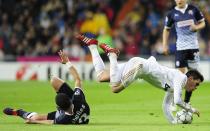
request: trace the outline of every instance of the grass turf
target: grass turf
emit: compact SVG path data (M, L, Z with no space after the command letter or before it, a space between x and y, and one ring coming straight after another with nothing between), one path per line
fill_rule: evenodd
M34 125L24 124L23 120L17 117L6 116L0 111L0 130L3 131L64 131L74 130L93 131L135 131L145 130L152 131L166 131L170 130L197 131L209 130L210 117L210 106L208 102L210 98L209 91L210 91L209 87L210 83L204 83L199 87L198 91L194 92L191 101L192 105L198 109L202 113L200 118L194 115L194 119L192 124L186 125L172 125L168 123L164 116L162 112L162 102L164 94L164 91L153 87L145 82L137 82L133 84L122 92L118 94L112 94L109 88L108 83L104 83L90 82L86 81L83 85L85 87L84 91L86 95L86 98L90 106L91 110L90 123L87 125L44 125L32 124ZM43 114L55 110L54 98L55 94L53 90L50 86L49 82L35 82L31 81L23 82L10 82L0 81L0 109L2 110L6 107L11 107L22 108L28 111L35 111ZM69 83L73 85L70 81Z

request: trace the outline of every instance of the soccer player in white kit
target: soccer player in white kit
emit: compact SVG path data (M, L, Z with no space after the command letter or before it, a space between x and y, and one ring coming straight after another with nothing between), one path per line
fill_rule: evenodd
M113 93L117 93L128 87L131 83L137 79L143 79L156 87L157 87L166 91L166 94L163 103L163 110L166 117L170 123L176 123L176 120L172 114L170 107L172 101L177 105L182 108L190 112L195 114L200 115L199 111L194 108L190 105L182 101L182 89L187 89L185 90L191 91L195 90L199 84L204 80L203 76L196 70L187 71L186 75L180 72L179 70L166 67L161 65L157 63L156 59L152 55L149 59L145 59L138 57L131 58L129 61L118 65L117 59L118 53L119 55L119 50L108 46L105 44L100 44L100 46L108 55L110 62L110 70L106 70L103 61L100 56L97 49L98 40L88 38L83 35L76 35L76 38L81 41L86 45L87 45L90 50L92 56L94 68L95 68L98 80L101 82L110 81L110 85Z

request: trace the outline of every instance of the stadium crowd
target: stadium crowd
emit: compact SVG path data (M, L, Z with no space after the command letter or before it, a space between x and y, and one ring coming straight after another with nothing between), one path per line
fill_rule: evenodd
M73 36L77 32L95 34L95 36L99 41L107 43L112 46L119 48L121 52L120 57L122 59L127 59L134 56L147 55L162 55L162 32L164 24L164 19L168 10L171 9L174 4L174 0L112 0L18 0L0 0L0 60L16 60L17 57L28 56L55 56L60 49L63 49L67 51L70 58L78 60L88 60L90 55L87 49L81 46ZM210 24L210 1L201 0L191 2L195 5L203 12L206 23L206 28L199 32L199 40L201 57L210 57ZM170 38L170 54L174 55L175 47L175 31L172 31ZM103 56L103 50L99 51Z

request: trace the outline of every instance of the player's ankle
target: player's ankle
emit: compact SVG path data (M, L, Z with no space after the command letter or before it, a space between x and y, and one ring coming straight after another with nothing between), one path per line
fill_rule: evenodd
M17 115L21 117L21 115L22 117L24 113L25 113L27 112L21 109L20 109L18 110L17 111Z

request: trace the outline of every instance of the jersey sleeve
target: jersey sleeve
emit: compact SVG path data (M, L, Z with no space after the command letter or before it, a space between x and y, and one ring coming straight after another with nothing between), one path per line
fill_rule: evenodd
M64 115L61 115L55 118L54 120L54 124L70 124L69 121L69 119L65 116L67 115L62 114Z
M84 93L83 92L81 88L76 87L74 90L74 92L72 100L75 101L86 102Z
M196 21L199 21L197 22L204 20L204 18L203 14L199 9L195 7L194 10L195 11L194 14Z
M174 79L174 103L180 105L178 104L182 104L183 103L182 98L182 82L181 84L182 80L177 77Z
M170 123L175 124L176 123L175 116L174 118L173 114L171 110L171 106L173 102L173 92L167 91L163 100L163 102L162 106L163 112L166 118Z
M170 12L166 15L164 23L165 27L165 28L169 29L172 28L172 27L174 23L173 17L172 16L172 12Z

